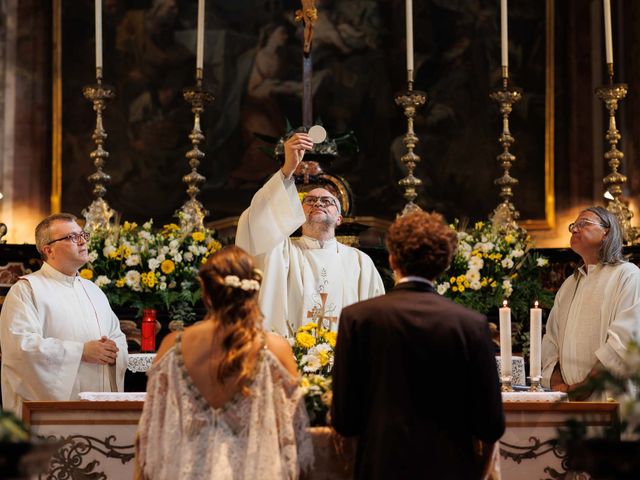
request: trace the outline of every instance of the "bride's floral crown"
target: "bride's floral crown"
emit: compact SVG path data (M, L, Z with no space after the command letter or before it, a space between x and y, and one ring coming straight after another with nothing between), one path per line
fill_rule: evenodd
M235 288L239 288L245 291L258 291L260 288L260 284L257 280L253 279L241 279L235 275L228 275L224 277L224 285L230 287ZM255 271L259 276L261 278L260 272L256 270Z

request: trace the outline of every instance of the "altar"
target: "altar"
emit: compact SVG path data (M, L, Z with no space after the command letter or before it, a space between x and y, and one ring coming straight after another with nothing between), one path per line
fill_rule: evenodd
M143 401L114 401L38 402L25 402L23 412L23 419L30 424L34 436L59 441L60 445L50 464L48 476L53 479L92 475L102 478L115 479L132 478L134 463L134 441L138 420L142 410ZM566 454L554 442L558 430L569 419L577 420L589 428L603 427L617 423L618 403L572 402L504 402L507 429L500 441L500 466L503 480L537 480L541 478L560 478L566 471ZM351 478L350 466L354 451L351 443L338 437L327 427L310 428L316 456L315 468L307 478L318 480L337 480Z

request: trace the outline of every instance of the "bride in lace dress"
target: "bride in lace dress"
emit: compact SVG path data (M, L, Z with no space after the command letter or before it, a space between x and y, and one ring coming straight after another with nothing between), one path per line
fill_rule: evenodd
M261 327L263 318L257 303L261 275L254 267L252 258L239 247L229 246L212 255L199 271L203 299L208 311L205 320L181 332L168 335L162 343L150 371L145 403L139 425L136 446L139 479L232 479L237 480L270 479L295 479L313 464L313 448L307 431L308 421L302 393L298 385L298 373L291 348L285 339L263 331Z

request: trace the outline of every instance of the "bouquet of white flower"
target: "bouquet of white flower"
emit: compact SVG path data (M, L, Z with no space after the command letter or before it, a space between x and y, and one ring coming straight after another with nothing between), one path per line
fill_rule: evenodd
M514 348L527 352L528 348L528 329L529 310L536 299L542 307L550 307L553 299L552 293L544 289L540 277L540 268L548 266L548 260L544 257L531 252L533 241L524 228L496 229L490 222L477 222L472 228L465 230L460 228L460 224L456 221L451 227L457 230L458 246L450 267L437 281L436 287L438 292L454 301L484 314L496 313L504 299L508 300L514 319L513 332Z
M210 254L220 249L222 245L213 238L213 231L208 229L201 231L184 231L176 224L164 225L160 231L153 230L153 222L150 220L140 227L135 223L124 222L123 226L117 226L93 232L89 244L89 264L79 272L83 278L92 280L104 291L112 305L141 308L163 308L168 311L177 306L194 305L200 297L199 287L196 276L199 266L204 263Z
M334 359L334 349L336 344L337 334L312 322L300 327L291 340L295 358L302 373L301 384L305 394L305 401L311 424L316 425L325 425L327 421L327 416L331 403L332 396L331 383L331 371Z

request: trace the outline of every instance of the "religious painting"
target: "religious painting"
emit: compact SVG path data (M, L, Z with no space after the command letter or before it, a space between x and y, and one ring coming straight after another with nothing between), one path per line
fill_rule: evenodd
M187 198L181 178L190 170L185 155L191 148L189 137L194 117L181 89L194 85L197 7L194 0L103 0L104 82L113 86L117 97L107 103L103 123L108 136L103 147L110 153L104 169L112 178L105 199L127 220L166 222ZM198 197L209 211L209 221L239 215L261 184L279 168L271 142L301 124L302 92L302 26L293 19L300 2L285 0L255 1L239 0L231 2L206 1L204 85L216 98L202 113L204 159L198 169L207 178ZM427 102L416 117L415 128L419 141L416 153L422 158L415 174L425 182L417 201L424 209L441 211L449 218L484 219L500 201L494 179L502 175L495 158L502 150L497 140L503 127L498 107L488 94L500 86L499 2L492 0L414 0L415 88L427 92ZM402 140L407 128L405 117L394 103L394 94L406 88L404 0L316 0L318 19L313 32L312 55L313 118L336 139L351 133L351 148L342 148L326 170L347 180L354 193L354 215L392 219L405 203L398 181L407 174L399 158L406 152ZM553 210L553 83L553 1L509 1L511 81L524 92L511 117L511 131L516 140L511 150L517 159L511 173L520 181L514 201L523 219L532 219L535 225L549 226ZM62 54L58 72L61 85L60 141L62 210L78 213L91 202L91 187L85 178L95 170L90 157L95 117L91 103L82 97L82 86L95 83L93 0L53 0L60 5L58 31Z

